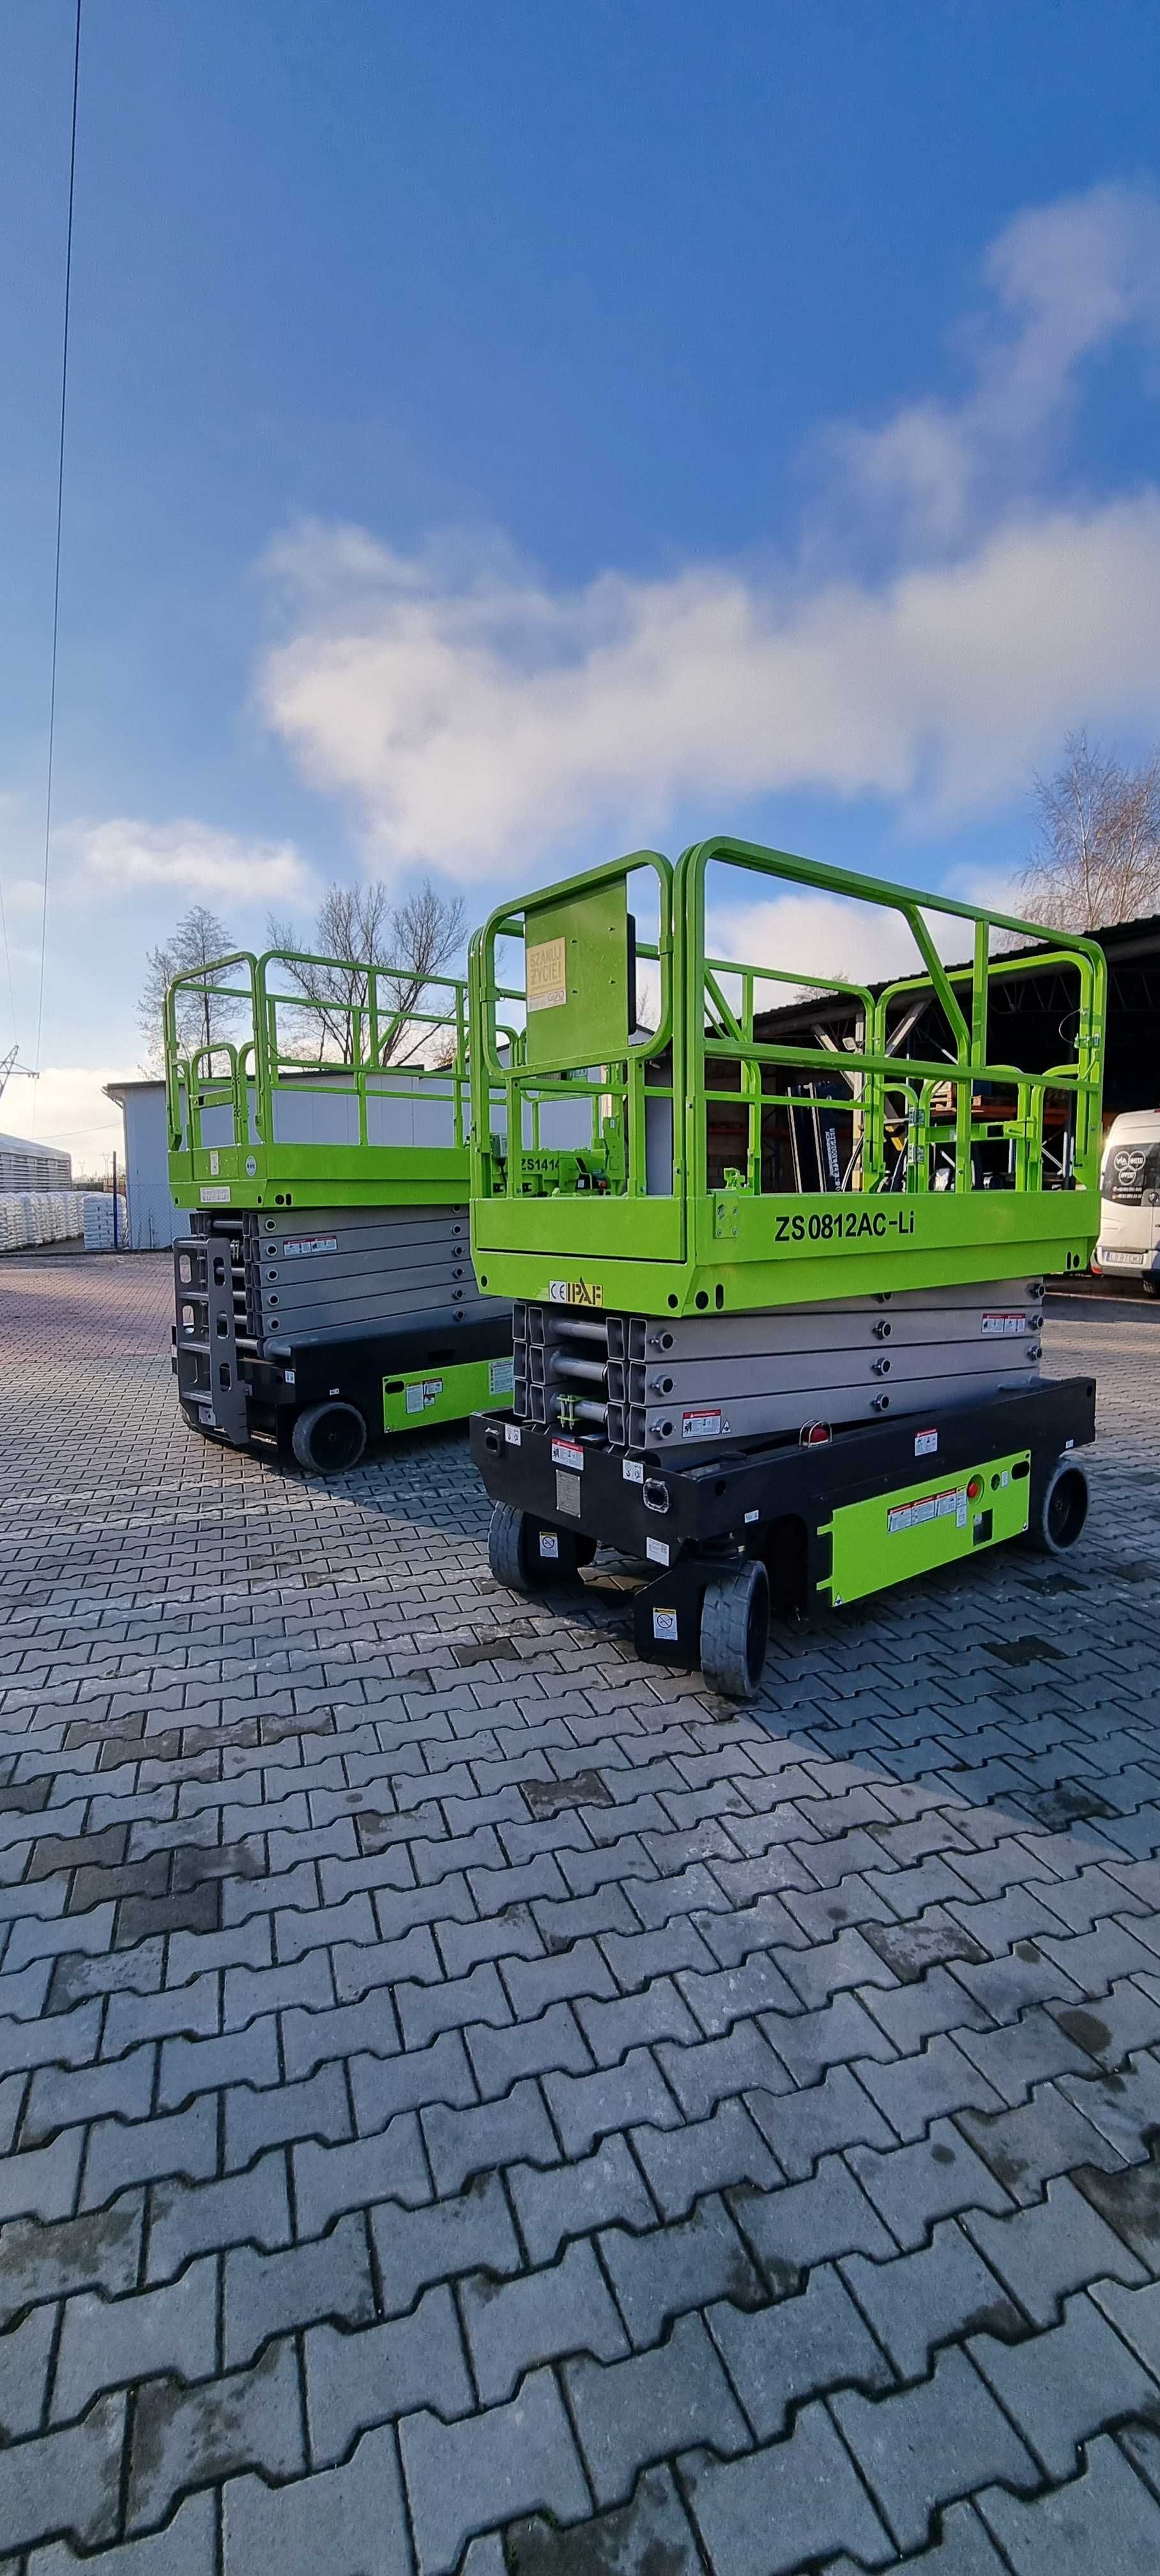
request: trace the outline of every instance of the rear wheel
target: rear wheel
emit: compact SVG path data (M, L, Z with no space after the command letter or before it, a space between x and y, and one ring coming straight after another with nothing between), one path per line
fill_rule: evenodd
M295 1418L292 1436L293 1453L300 1466L311 1472L324 1475L340 1473L353 1467L361 1457L367 1444L367 1429L363 1416L353 1405L332 1400L307 1408Z
M488 1539L490 1570L495 1580L509 1589L527 1593L558 1583L577 1579L581 1565L591 1562L596 1543L582 1535L550 1527L512 1504L494 1504Z
M705 1590L701 1614L700 1651L703 1676L708 1685L725 1697L740 1700L752 1697L759 1686L767 1651L770 1619L770 1595L767 1571L760 1559L748 1559L714 1577Z
M1145 1295L1153 1299L1160 1297L1160 1280L1155 1273L1149 1274L1141 1275L1141 1286Z
M1085 1526L1089 1505L1089 1486L1086 1472L1076 1459L1066 1455L1057 1461L1037 1499L1033 1497L1027 1536L1029 1543L1039 1551L1056 1555L1067 1553L1077 1542Z

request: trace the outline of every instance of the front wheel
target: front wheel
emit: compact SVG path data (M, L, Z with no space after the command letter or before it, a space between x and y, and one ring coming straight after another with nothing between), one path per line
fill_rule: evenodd
M701 1667L706 1684L725 1697L741 1701L752 1697L758 1689L767 1652L770 1620L770 1584L763 1561L750 1558L714 1577L707 1586L702 1603L700 1638Z
M1140 1283L1144 1294L1149 1298L1156 1299L1160 1294L1160 1277L1153 1273L1151 1274L1142 1274Z
M493 1506L488 1542L490 1570L494 1579L508 1589L527 1594L556 1583L576 1580L581 1566L589 1562L595 1552L594 1542L574 1533L550 1527L513 1505L498 1502Z
M367 1444L367 1428L362 1414L351 1404L332 1400L306 1408L294 1421L292 1436L293 1453L299 1465L308 1471L324 1475L340 1473L352 1468L361 1458Z
M1072 1456L1066 1454L1057 1461L1037 1499L1033 1496L1026 1538L1030 1545L1041 1552L1057 1555L1065 1554L1076 1544L1085 1526L1089 1505L1089 1486L1086 1471Z

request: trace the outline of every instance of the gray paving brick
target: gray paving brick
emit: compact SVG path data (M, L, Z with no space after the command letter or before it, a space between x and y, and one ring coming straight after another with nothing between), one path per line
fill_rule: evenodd
M172 2038L162 2043L158 2101L161 2107L176 2107L199 2093L228 2086L252 2085L261 2088L278 2084L281 2073L276 2019L272 2015L250 2023L245 2029L203 2039Z
M388 2060L362 2053L348 2062L358 2130L368 2135L383 2127L399 2111L441 2102L460 2107L476 2100L476 2088L460 2032L450 2031L440 2034L429 2045ZM340 2070L334 2068L327 2073L338 2078Z
M82 2414L94 2395L166 2372L175 2372L187 2381L209 2377L216 2364L217 2294L216 2262L205 2258L192 2264L173 2284L113 2302L86 2292L65 2303L52 2392L51 2419L57 2424Z
M441 2032L479 2023L507 2024L513 2016L494 1962L484 1961L464 1977L439 1984L398 1985L393 1989L407 2049L421 2048Z
M414 2525L419 2576L451 2576L474 2529L487 2528L538 2508L549 2509L560 2522L575 2521L588 2512L588 2491L558 2387L550 2372L537 2370L525 2380L515 2400L458 2424L447 2425L427 2411L404 2418L400 2428L401 2455Z
M44 2412L50 2366L57 2329L57 2309L55 2303L32 2308L22 2323L0 2338L0 2434L8 2443L37 2432Z
M324 2237L269 2254L245 2245L226 2254L223 2273L224 2357L227 2370L252 2360L267 2340L290 2329L334 2318L353 2328L371 2323L376 2309L365 2221L352 2215L340 2218Z
M466 2279L460 2291L460 2308L480 2395L485 2406L508 2400L529 2368L567 2354L589 2354L606 2363L627 2356L630 2347L589 2239L570 2243L559 2262L500 2285L488 2279Z
M890 2364L874 2340L837 2271L829 2264L816 2266L799 2295L748 2313L725 2300L709 2308L706 2318L760 2443L778 2437L786 2430L789 2411L799 2401L842 2385L878 2391L894 2385Z
M597 2502L604 2506L625 2500L639 2471L649 2460L701 2443L726 2457L748 2448L749 2433L702 2319L691 2314L677 2321L666 2341L650 2351L608 2366L584 2358L566 2364L563 2375L577 2433Z
M631 2048L664 2040L696 2044L700 2038L698 2026L672 1980L660 1977L639 1992L601 2003L578 1997L575 2006L576 2017L598 2066L616 2065Z
M249 2468L260 2468L273 2478L289 2478L305 2468L298 2363L293 2342L270 2345L254 2367L189 2389L170 2378L146 2382L137 2395L130 2453L127 2511L128 2529L144 2528L161 2519L182 2488L219 2480Z
M340 2212L366 2208L388 2197L416 2206L431 2198L431 2185L417 2115L409 2112L397 2115L373 2135L330 2147L310 2140L294 2145L292 2159L298 2233L304 2240L321 2233Z
M480 2091L486 2096L504 2093L519 2077L552 2073L586 2073L591 2068L591 2057L571 2004L560 2002L550 2006L538 2019L501 2028L481 2024L465 2032L465 2039Z
M197 2185L169 2179L153 2185L148 2248L148 2278L155 2283L172 2277L192 2255L251 2241L269 2249L290 2242L291 2230L285 2158L279 2151L262 2156L247 2172Z
M799 2272L815 2263L858 2250L885 2257L896 2251L893 2239L853 2175L838 2156L823 2157L812 2180L787 2184L777 2191L758 2193L741 2190L730 2194L730 2206L775 2295L789 2294L797 2285Z
M264 2149L282 2142L316 2137L334 2142L349 2137L352 2128L344 2072L338 2065L325 2065L313 2077L260 2091L248 2084L236 2084L224 2095L226 2170L241 2170Z
M599 2238L601 2254L636 2349L655 2345L669 2321L717 2298L730 2298L739 2306L757 2306L764 2295L759 2275L721 2197L711 2194L700 2201L687 2219L638 2236L626 2233L621 2227L609 2227Z
M821 2081L800 2090L771 2097L755 2093L752 2116L771 2145L784 2174L793 2179L804 2179L812 2173L822 2155L854 2144L889 2145L892 2138L890 2126L862 2083L847 2066L832 2067ZM893 2062L883 2069L868 2060L861 2071L868 2080L872 2075L888 2085L897 2071Z
M840 2268L866 2318L904 2380L926 2376L935 2346L978 2330L1011 2337L1027 2332L1027 2321L956 2220L944 2220L934 2227L929 2247L888 2260L872 2260L857 2254L843 2258Z
M422 2113L422 2126L438 2195L458 2191L473 2174L525 2159L533 2163L554 2164L560 2154L540 2091L533 2082L524 2080L501 2101L457 2110L435 2104Z
M1097 2306L1112 2322L1120 2335L1154 2378L1160 2378L1160 2283L1133 2290L1113 2281L1093 2283L1091 2295Z
M969 2145L952 2122L942 2119L934 2121L925 2140L883 2151L855 2146L849 2150L849 2164L902 2247L919 2246L935 2219L966 2210L1006 2211L1011 2205L1009 2193Z
M0 2451L0 2527L7 2549L17 2551L58 2534L70 2534L81 2547L93 2547L115 2536L119 2514L119 2480L125 2425L125 2398L110 2396L99 2399L81 2422Z
M0 2157L0 2221L9 2222L27 2215L47 2220L68 2216L73 2208L86 2132L79 2127L63 2131L47 2146Z
M373 2209L371 2223L381 2279L383 2303L388 2314L397 2314L410 2307L419 2288L477 2269L507 2277L521 2269L520 2253L501 2179L496 2174L479 2178L460 2195L411 2210L389 2200Z
M100 2041L101 2003L98 1999L75 2010L35 2019L0 2019L0 2076L37 2067L73 2067L87 2065L95 2055ZM0 1978L0 2006L5 2000L5 1980Z
M1098 2567L1114 2568L1125 2576L1151 2576L1160 2552L1160 2506L1112 2440L1106 2436L1092 2443L1084 2474L1071 2483L1030 2503L995 2486L978 2498L979 2510L1016 2576L1091 2576Z
M44 2225L30 2218L7 2222L3 2238L3 2263L0 2267L0 2324L18 2316L26 2305L89 2288L103 2287L111 2299L132 2289L138 2272L144 2215L144 2195L129 2193L103 2211Z
M1006 2219L996 2219L983 2212L966 2212L962 2225L1012 2295L1039 2326L1054 2323L1060 2298L1105 2277L1130 2286L1143 2280L1142 2267L1121 2240L1076 2189L1069 2177L1048 2183L1044 2202L1031 2208L1015 2211Z
M918 2549L927 2537L930 2515L944 2503L993 2479L1027 2490L1038 2482L1034 2461L962 2351L956 2348L940 2354L928 2382L882 2398L868 2398L854 2391L840 2393L831 2401L835 2418L861 2466L884 2519L901 2548Z
M144 1995L128 1991L110 1995L105 2020L101 2054L116 2058L143 2041L179 2037L194 2039L216 2035L219 2019L219 1979L208 1972L184 1986Z
M282 2008L298 2006L308 2010L323 2010L333 2002L334 1990L328 1954L316 1950L287 1965L226 1966L223 1988L223 2027L238 2030L259 2017Z
M576 2077L555 2071L545 2076L543 2089L568 2156L588 2153L599 2137L627 2123L648 2120L660 2126L675 2126L680 2115L651 2054L647 2049L632 2050L614 2069Z
M564 2531L541 2517L525 2517L509 2525L498 2558L475 2563L469 2552L462 2576L597 2576L597 2571L622 2569L625 2576L694 2576L696 2544L669 2469L655 2469L640 2478L630 2505L597 2515Z
M702 2119L724 2098L744 2092L762 2091L773 2096L787 2089L783 2067L756 2022L737 2023L727 2036L690 2045L660 2044L654 2053L687 2119Z
M744 2183L766 2189L781 2180L780 2168L743 2101L731 2100L721 2103L708 2119L665 2130L646 2124L632 2132L632 2144L664 2218L685 2216L702 2193ZM755 2114L760 2107L760 2097L755 2097Z
M444 2285L425 2291L410 2314L352 2335L324 2323L309 2330L304 2345L310 2447L315 2465L324 2465L344 2457L357 2433L428 2405L447 2418L471 2412L476 2404L451 2291Z
M1155 2382L1085 2293L1065 2301L1061 2323L1023 2343L1009 2347L986 2335L971 2338L969 2354L1050 2477L1066 2481L1079 2469L1078 2446L1121 2417L1151 2413L1160 2402ZM1121 2292L1123 2298L1148 2294Z
M27 2561L27 2576L78 2576L78 2570L90 2571L90 2576L217 2576L216 2498L206 2491L186 2499L162 2531L78 2557L66 2543L54 2543L32 2551Z
M645 2229L654 2226L657 2213L623 2136L606 2136L591 2155L546 2171L518 2163L509 2170L508 2180L518 2221L533 2265L552 2262L565 2239L585 2234L619 2219L628 2228Z
M808 2086L820 2078L829 2066L867 2059L889 2060L894 2054L893 2047L859 1996L843 1991L830 2004L812 2012L802 2012L796 2017L769 2013L763 2016L762 2026L797 2086ZM876 1989L869 1997L877 2007L879 1996Z
M887 2535L823 2405L813 2404L801 2410L789 2439L730 2463L695 2456L684 2463L690 2507L715 2576L785 2576L802 2565L807 2553L824 2557L846 2547L861 2564L879 2565L891 2554Z
M248 2576L255 2568L269 2566L285 2576L385 2576L403 2576L411 2565L406 2519L394 2439L389 2429L366 2432L348 2462L282 2486L272 2486L252 2475L229 2479L222 2494L223 2576Z

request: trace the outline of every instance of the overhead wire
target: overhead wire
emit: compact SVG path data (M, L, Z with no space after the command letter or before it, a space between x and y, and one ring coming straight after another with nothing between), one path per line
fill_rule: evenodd
M46 956L58 654L65 448L78 109L82 0L76 0L63 325L52 634L40 958L35 1061L36 1071L40 1071Z

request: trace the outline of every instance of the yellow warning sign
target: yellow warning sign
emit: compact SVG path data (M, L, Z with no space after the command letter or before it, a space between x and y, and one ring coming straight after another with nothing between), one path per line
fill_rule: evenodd
M567 998L566 942L563 936L526 949L526 1002L529 1013L563 1004Z

